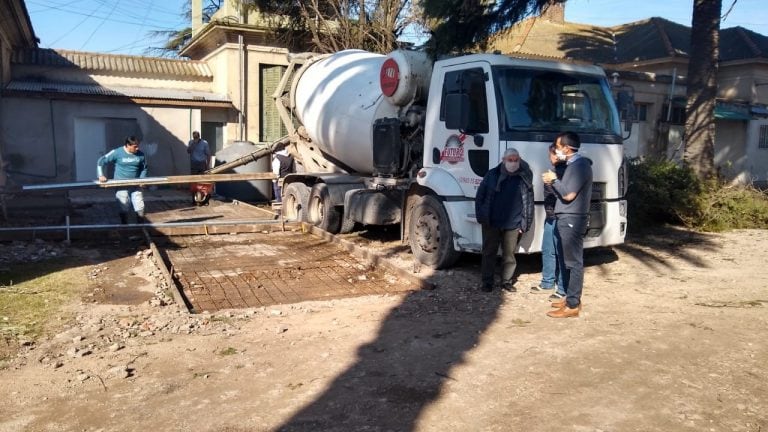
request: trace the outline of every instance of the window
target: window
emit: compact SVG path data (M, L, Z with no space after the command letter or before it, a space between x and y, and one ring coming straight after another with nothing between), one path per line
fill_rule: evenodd
M634 106L634 115L633 122L643 122L647 120L647 114L648 104L639 104L635 103ZM620 118L622 121L626 120L627 114L626 110L620 110Z
M672 101L672 107L670 112L668 101L664 104L660 113L660 118L661 122L668 122L673 125L685 125L686 119L686 111L687 99L684 97L675 97Z
M272 95L279 84L280 80L286 69L284 66L280 66L260 64L260 110L261 115L260 122L259 140L262 142L272 142L287 134L287 130L281 120L275 102L272 98Z
M763 149L768 149L768 125L761 125L759 131L759 133L758 148Z
M665 104L662 109L661 114L660 112L662 122L667 122L668 118L670 124L677 125L684 125L686 120L686 112L685 107L679 107L673 106L670 114L669 110L669 105Z
M458 71L455 71L446 73L445 80L443 87L443 96L441 104L440 119L443 122L446 118L446 110L450 108L445 105L445 96L449 94L466 93L469 97L470 104L469 109L470 120L468 124L473 125L473 130L467 130L466 133L487 133L489 129L488 110L486 94L486 76L484 71L480 68L475 68Z
M601 77L562 71L541 70L502 66L493 69L496 87L502 133L575 131L580 134L607 134L620 135L619 123L611 102L612 95L606 81Z

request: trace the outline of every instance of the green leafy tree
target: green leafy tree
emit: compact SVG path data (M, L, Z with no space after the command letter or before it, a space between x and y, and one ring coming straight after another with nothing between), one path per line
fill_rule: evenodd
M460 51L475 47L484 48L489 35L509 27L527 16L537 13L550 4L566 2L564 0L421 0L420 5L423 24L433 36L428 43L429 49L436 55Z

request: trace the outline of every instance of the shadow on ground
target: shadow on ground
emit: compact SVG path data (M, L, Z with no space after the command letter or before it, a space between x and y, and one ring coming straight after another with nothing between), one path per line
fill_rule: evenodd
M427 279L439 287L434 291L418 291L407 294L401 303L387 315L375 340L359 348L357 361L343 373L318 397L276 429L282 431L414 430L422 410L442 395L444 384L451 379L452 368L466 361L467 355L475 346L486 330L496 319L504 300L503 295L498 289L488 294L478 292L476 288L479 277L480 256L464 254L452 274L470 275L465 286L440 287L440 277L433 276ZM692 246L712 249L716 246L709 236L665 226L632 239L616 248L643 261L666 265L648 253L648 249L663 249L698 265L702 264L686 250ZM379 250L389 256L402 256L403 252L393 233L370 230L361 237L369 241L383 241L389 245ZM617 261L619 257L613 249L608 247L585 250L585 266L597 266ZM538 274L541 269L540 254L518 255L518 274Z
M623 245L616 246L617 249L633 257L651 269L664 268L673 269L673 265L668 261L650 251L661 251L674 256L692 265L705 268L707 264L694 254L693 250L699 250L707 252L714 252L718 246L712 234L698 232L674 226L660 226L645 229L629 237Z

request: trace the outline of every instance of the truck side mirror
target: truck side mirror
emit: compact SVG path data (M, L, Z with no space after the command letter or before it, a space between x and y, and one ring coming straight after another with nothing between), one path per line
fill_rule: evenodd
M455 129L463 131L469 127L469 95L465 93L454 93L452 94L447 94L444 101L445 105L446 129Z
M619 111L624 113L625 129L626 132L631 132L632 124L635 117L634 97L632 93L625 91L619 91L617 95L617 107Z

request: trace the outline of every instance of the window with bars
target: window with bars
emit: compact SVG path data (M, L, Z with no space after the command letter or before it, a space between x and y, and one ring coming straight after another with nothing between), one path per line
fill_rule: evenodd
M759 133L758 148L763 149L768 149L768 125L761 125L759 131Z
M644 104L636 103L634 105L633 122L643 122L647 121L647 116L648 104ZM626 109L622 109L620 112L620 120L625 121L628 113Z
M262 64L260 67L260 108L261 116L259 138L260 142L272 142L287 134L287 130L281 120L274 100L272 96L279 83L282 76L286 68L283 66Z

